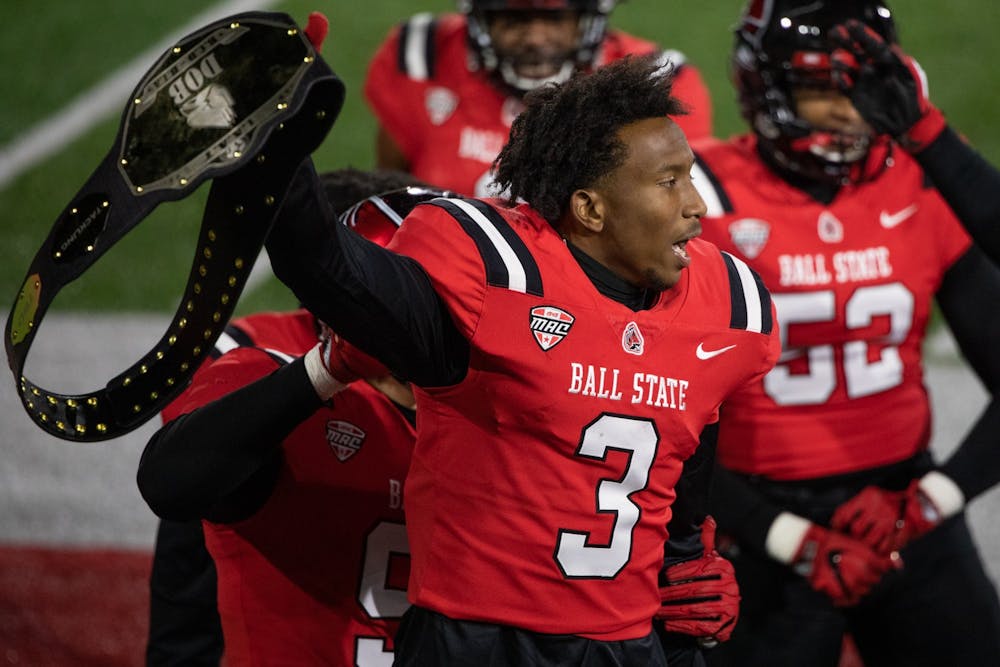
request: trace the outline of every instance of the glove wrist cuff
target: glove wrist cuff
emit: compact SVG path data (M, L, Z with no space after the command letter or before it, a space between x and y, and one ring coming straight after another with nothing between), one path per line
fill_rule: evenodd
M765 549L770 557L782 563L789 564L795 560L800 552L803 541L812 524L808 520L788 512L782 512L775 519L769 528L765 543Z
M325 401L338 392L344 389L347 385L336 378L328 371L323 362L321 350L322 344L318 344L306 353L304 362L306 371L310 381L320 399Z
M932 105L924 115L899 139L899 143L910 153L918 153L932 143L946 127L946 119L938 108Z
M918 485L919 490L930 502L940 515L942 520L958 514L963 508L965 504L964 494L955 482L943 473L936 471L931 471L923 476Z

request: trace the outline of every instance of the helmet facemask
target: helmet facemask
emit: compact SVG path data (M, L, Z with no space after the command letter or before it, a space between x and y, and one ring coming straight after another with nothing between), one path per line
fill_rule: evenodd
M530 0L519 2L515 0L468 0L459 3L459 8L466 14L469 45L474 66L493 74L501 85L520 95L549 83L561 83L569 79L575 71L593 67L606 31L608 15L615 4L615 0ZM572 12L576 14L575 39L563 49L558 48L542 52L531 48L521 52L504 53L491 34L491 22L503 12L510 14L517 12L534 13L552 13L554 18ZM541 63L550 63L549 73L536 77L523 71Z

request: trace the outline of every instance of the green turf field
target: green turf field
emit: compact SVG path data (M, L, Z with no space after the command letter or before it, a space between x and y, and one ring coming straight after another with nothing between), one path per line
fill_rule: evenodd
M0 32L0 87L6 98L0 109L0 147L62 107L207 6L206 2L175 0L169 3L104 0L98 3L53 2L43 7L25 0L8 0ZM1000 162L1000 128L994 120L1000 75L990 67L996 30L1000 25L1000 5L993 0L952 0L943 11L941 3L912 0L893 2L902 43L920 60L928 74L933 98L952 120L991 160ZM166 204L102 258L83 278L63 290L53 307L58 309L172 311L184 285L206 188L183 202ZM347 84L348 97L339 121L315 157L320 169L349 165L371 167L374 127L360 94L366 62L391 24L419 10L444 11L455 6L450 0L370 0L362 4L342 0L321 2L297 0L276 6L302 21L312 9L324 10L332 24L323 54ZM60 211L107 152L117 127L117 113L38 167L20 176L0 191L0 241L4 259L0 264L0 311L8 309L31 258ZM731 28L743 3L739 0L629 0L615 10L612 24L686 53L702 70L714 96L717 135L726 136L742 129L726 73ZM238 311L290 307L294 302L282 286L273 279L242 299Z

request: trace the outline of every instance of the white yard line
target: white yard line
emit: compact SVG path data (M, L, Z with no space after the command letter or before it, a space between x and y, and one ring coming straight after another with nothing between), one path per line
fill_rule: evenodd
M81 95L56 114L40 122L0 150L0 189L28 169L63 148L111 114L120 113L128 96L144 74L161 55L179 39L211 22L229 15L252 10L266 10L276 4L278 0L227 0L210 8ZM101 155L94 159L95 166Z

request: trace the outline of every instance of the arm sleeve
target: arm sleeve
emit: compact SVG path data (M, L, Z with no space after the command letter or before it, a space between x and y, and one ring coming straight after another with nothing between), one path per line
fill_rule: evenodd
M709 507L721 531L737 537L741 543L762 554L766 554L765 545L769 529L782 509L770 502L738 475L720 465L716 464L713 475Z
M455 326L427 274L415 260L395 253L367 240L336 221L311 161L306 159L296 174L266 244L274 272L295 294L305 306L346 340L383 363L398 377L425 387L453 385L464 377L469 360L469 344Z
M204 403L169 422L151 437L141 456L137 477L140 492L154 513L162 518L179 521L201 518L227 523L247 518L260 508L273 490L281 460L281 443L294 428L319 408L321 403L307 376L302 358L240 388L232 390L245 380L250 366L256 366L258 377L260 365L245 361L249 353L266 358L264 351L242 350L231 359L221 358L203 376L201 385L191 389L189 406Z
M948 127L924 150L916 154L915 158L973 238L993 261L1000 262L1000 173L952 129Z
M681 475L676 486L676 498L672 506L672 516L668 526L668 539L665 545L665 567L703 555L704 547L701 541L701 525L708 513L709 492L712 479L718 431L718 423L707 425L702 433L698 448L684 463Z
M1000 482L1000 407L996 398L1000 384L1000 348L996 344L996 332L1000 330L1000 311L995 308L984 308L983 304L1000 303L1000 270L977 246L972 246L947 272L937 294L938 304L964 356L991 395L991 400L951 457L942 466L942 471L960 487L967 501Z

